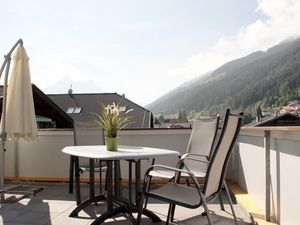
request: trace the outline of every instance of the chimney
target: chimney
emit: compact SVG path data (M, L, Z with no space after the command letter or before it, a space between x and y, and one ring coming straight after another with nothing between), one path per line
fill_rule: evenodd
M68 91L69 96L72 98L73 98L73 94L72 85L71 85L69 90Z
M125 94L122 94L122 98L125 98Z

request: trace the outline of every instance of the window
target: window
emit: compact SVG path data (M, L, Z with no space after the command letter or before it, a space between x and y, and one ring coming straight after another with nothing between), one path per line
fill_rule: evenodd
M68 107L67 112L69 114L73 113L74 109L74 107Z
M75 108L73 112L73 113L77 113L76 114L80 113L82 108L80 107L75 107Z
M120 106L119 109L120 112L126 112L126 106Z
M68 107L67 112L69 114L73 114L71 113L78 114L81 112L82 107Z

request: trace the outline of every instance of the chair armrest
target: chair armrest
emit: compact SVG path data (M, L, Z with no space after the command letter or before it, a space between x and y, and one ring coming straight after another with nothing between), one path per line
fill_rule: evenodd
M155 158L152 158L151 162L151 166L154 165L155 165L155 159L157 158L153 157ZM179 160L180 160L182 156L180 155L178 155Z
M206 155L191 153L187 153L185 154L180 158L193 157L202 157L206 159L207 160L208 160L208 156Z
M183 172L188 174L192 176L193 176L193 173L189 171L173 167L163 165L157 164L151 166L146 170L145 175L149 176L150 171L156 168L165 169L165 170L169 170L177 172Z
M151 171L156 168L168 170L173 171L175 171L175 182L179 183L180 175L182 173L188 174L191 179L192 179L195 184L197 188L197 189L201 190L201 188L195 176L191 171L177 168L163 165L156 164L156 165L151 166L146 170L144 178L144 182L147 183L149 183L148 182L150 175L149 176L150 171Z
M182 168L185 164L185 161L188 160L196 161L202 163L208 164L211 162L207 160L208 159L204 160L198 158L192 157L194 156L198 156L200 155L192 154L186 153L188 154L183 155L177 163L176 167L178 168Z

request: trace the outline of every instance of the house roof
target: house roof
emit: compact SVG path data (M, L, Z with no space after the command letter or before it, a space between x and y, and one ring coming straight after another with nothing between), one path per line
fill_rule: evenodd
M296 115L289 113L284 113L277 116L266 117L262 118L262 121L254 123L248 124L247 126L257 127L272 126L300 126L300 117Z
M126 98L116 93L97 93L75 94L71 93L69 94L49 94L48 97L54 102L63 110L66 112L70 111L69 115L75 120L80 121L89 121L93 120L92 112L99 114L102 108L101 104L106 105L115 103L121 106L126 107L126 111L133 108L133 111L129 112L128 115L133 117L132 122L125 127L128 128L149 128L153 127L153 117L151 112ZM78 109L77 113L72 113L73 110Z
M56 104L46 95L36 86L32 83L33 98L35 110L35 114L44 117L49 118L56 122L56 128L72 128L73 126L73 119L66 113ZM0 93L1 97L0 104L0 111L2 114L2 106L3 86L0 86Z

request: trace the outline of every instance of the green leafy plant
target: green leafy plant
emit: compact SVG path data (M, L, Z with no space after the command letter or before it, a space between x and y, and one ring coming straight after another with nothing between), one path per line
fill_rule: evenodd
M125 111L121 111L119 105L120 104L116 105L114 102L112 105L103 106L102 114L93 113L95 120L99 125L103 127L105 134L106 137L112 138L116 138L118 134L118 132L128 124L131 123L131 119L132 117L127 115L129 114L128 113L134 110L132 109Z

